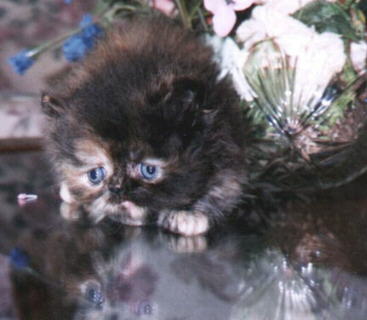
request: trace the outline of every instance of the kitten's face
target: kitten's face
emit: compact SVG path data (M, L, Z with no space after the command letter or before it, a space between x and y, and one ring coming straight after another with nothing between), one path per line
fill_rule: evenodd
M197 163L193 166L187 163L187 157L177 154L178 150L170 155L161 156L153 151L151 146L147 143L142 141L133 143L131 141L119 142L115 141L107 143L96 137L79 138L74 141L74 155L78 162L65 160L61 163L62 177L63 198L68 202L76 201L87 204L97 214L113 214L129 213L131 219L138 219L144 216L148 207L153 211L158 211L162 209L179 208L189 205L201 194L200 187L204 187L207 176L202 174L201 169L202 164L200 159L196 159ZM168 143L172 143L171 139L167 137Z
M167 93L160 100L146 101L141 106L137 100L129 106L120 107L118 115L102 114L92 118L85 117L76 111L78 107L65 107L55 123L56 157L56 165L61 177L61 196L67 203L78 202L87 205L97 220L107 215L118 216L126 223L135 224L149 212L158 212L164 209L184 209L189 206L205 193L208 181L215 170L216 161L208 153L206 143L207 127L213 119L214 110L197 110L196 93L189 89L183 93ZM78 98L78 106L84 105L82 109L87 109L86 104L93 104L92 100L80 101ZM66 104L74 104L74 97Z

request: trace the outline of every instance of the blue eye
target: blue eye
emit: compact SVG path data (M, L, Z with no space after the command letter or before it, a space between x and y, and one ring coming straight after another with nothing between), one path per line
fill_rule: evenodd
M88 178L91 183L95 185L96 185L103 181L104 177L105 179L106 172L105 168L101 167L99 167L94 169L93 169L88 172Z
M143 178L147 180L153 180L157 178L158 176L158 167L153 165L149 165L147 164L141 163L139 167L140 167L140 172Z

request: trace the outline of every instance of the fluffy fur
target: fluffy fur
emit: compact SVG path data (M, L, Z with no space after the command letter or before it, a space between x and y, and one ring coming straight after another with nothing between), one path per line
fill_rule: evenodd
M77 65L69 74L53 84L43 96L42 101L43 110L49 119L49 151L61 184L61 196L65 202L62 212L66 218L77 218L76 208L82 206L96 222L108 215L126 224L141 225L152 219L168 230L185 235L193 235L206 232L211 224L230 212L239 202L246 176L244 165L244 124L235 94L227 80L218 80L218 67L213 63L211 50L192 34L166 19L156 18L134 19L113 30L81 64ZM144 179L139 169L142 162L159 168L159 176L153 180ZM102 166L107 174L101 183L93 186L88 179L88 171Z

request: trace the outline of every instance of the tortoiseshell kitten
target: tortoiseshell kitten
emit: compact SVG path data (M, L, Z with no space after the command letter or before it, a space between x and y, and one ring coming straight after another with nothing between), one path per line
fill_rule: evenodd
M49 120L49 150L61 183L60 194L65 203L62 212L66 218L77 219L77 207L83 207L96 222L108 215L126 224L141 225L152 219L170 231L188 236L205 233L212 224L238 205L246 178L243 157L244 125L235 93L226 79L218 80L219 69L212 61L212 51L195 36L164 17L132 19L110 33L83 62L75 66L71 72L56 83L43 95L42 107Z

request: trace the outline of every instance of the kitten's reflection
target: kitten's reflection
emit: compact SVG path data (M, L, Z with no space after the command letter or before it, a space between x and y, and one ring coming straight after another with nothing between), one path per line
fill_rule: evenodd
M74 319L110 319L113 315L142 317L155 315L157 312L157 307L152 299L157 283L159 277L156 271L138 255L129 250L114 256L110 262L98 262L96 271L99 282L91 280L81 283L83 288L82 292L88 303L80 304Z
M153 230L122 226L108 221L98 226L85 226L77 224L61 225L58 230L48 234L30 231L19 240L17 246L30 256L30 270L14 270L12 278L19 319L77 319L182 319L193 317L197 319L225 319L229 316L231 304L239 297L238 274L235 270L235 260L240 257L238 248L234 249L226 240L226 245L216 246L209 248L205 237L183 238Z

